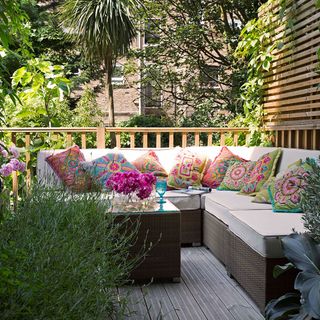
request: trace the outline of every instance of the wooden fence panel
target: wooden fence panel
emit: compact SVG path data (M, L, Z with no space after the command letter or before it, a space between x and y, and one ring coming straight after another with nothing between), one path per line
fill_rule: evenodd
M283 46L273 52L274 56L270 71L265 73L264 80L264 94L263 98L265 115L264 120L266 128L276 131L275 138L276 145L286 147L320 149L318 138L320 126L320 84L319 61L317 54L320 44L320 9L316 7L316 0L301 0L295 1L289 0L283 4L285 8L281 7L280 1L265 5L259 12L259 16L273 12L275 16L274 20L280 19L285 22L275 30L275 34L270 41L281 41ZM281 9L285 11L285 16L277 16Z

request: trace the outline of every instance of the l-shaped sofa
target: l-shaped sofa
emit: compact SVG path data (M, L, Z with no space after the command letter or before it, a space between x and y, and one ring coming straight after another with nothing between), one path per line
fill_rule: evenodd
M293 285L294 272L284 274L277 281L273 277L272 272L275 265L285 263L281 246L281 238L294 230L298 232L305 232L301 213L273 212L270 204L252 203L252 197L241 195L234 191L214 191L200 195L191 195L175 190L166 192L166 197L181 210L181 243L195 245L204 244L224 264L230 276L234 277L253 299L262 312L268 300L275 298L288 291ZM276 172L284 171L292 162L309 157L316 158L320 157L320 151L283 148L281 157ZM39 181L56 185L61 183L44 159L48 156L62 151L60 150L45 150L38 153L37 168L37 174ZM93 160L110 152L121 152L129 162L144 154L148 149L82 149L84 156L87 161ZM275 148L257 147L228 147L234 154L248 160L256 160L265 153L275 150ZM154 149L162 165L168 173L175 163L175 158L179 150L178 148L168 149ZM204 154L213 161L222 148L218 146L207 147L189 147L188 149L195 153Z

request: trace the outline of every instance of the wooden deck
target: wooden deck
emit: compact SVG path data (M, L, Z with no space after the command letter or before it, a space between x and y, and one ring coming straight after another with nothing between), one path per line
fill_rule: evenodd
M223 265L204 247L196 248L182 248L182 254L181 258L182 266L182 276L181 283L163 283L151 284L144 286L128 286L120 289L120 295L127 295L130 302L130 310L126 319L153 320L167 319L182 320L259 320L264 318L249 297L233 279L229 278Z

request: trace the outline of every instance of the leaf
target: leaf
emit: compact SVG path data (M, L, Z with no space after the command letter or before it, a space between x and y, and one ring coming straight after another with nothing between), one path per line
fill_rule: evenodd
M290 262L282 266L278 265L275 266L273 270L273 277L276 278L277 278L282 274L288 270L292 269L293 267L294 269L294 265Z
M22 86L26 86L28 84L32 81L33 77L32 73L28 72L26 72L21 79L21 84Z
M287 315L294 315L299 314L301 305L300 304L300 295L297 293L288 293L275 300L271 300L267 305L265 309L265 315L266 320L287 319L288 319Z
M300 270L315 273L319 273L320 261L320 246L307 234L300 234L294 233L290 235L283 238L282 241L283 249L285 257L290 261Z
M295 281L295 288L301 292L303 300L303 305L307 313L314 318L320 319L320 275L318 274L306 272L300 272L297 277Z
M18 69L13 73L12 80L12 84L13 86L17 86L26 72L27 72L26 67L22 67Z

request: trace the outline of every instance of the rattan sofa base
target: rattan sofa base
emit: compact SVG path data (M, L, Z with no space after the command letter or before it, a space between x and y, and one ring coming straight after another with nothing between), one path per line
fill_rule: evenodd
M226 225L210 213L204 211L203 225L203 234L204 244L211 250L214 255L224 263L228 272L247 292L263 313L266 305L271 299L276 298L287 292L293 291L294 276L296 275L295 271L287 272L282 275L278 279L274 279L272 274L274 266L278 264L282 265L288 262L285 258L277 259L263 257L242 240L230 231Z
M202 241L202 214L201 209L197 209L199 210L182 210L181 213L181 244L184 245L201 245Z
M181 277L181 262L180 223L180 212L164 213L159 212L157 213L135 214L117 214L118 221L126 221L125 225L127 230L139 223L139 228L137 240L130 249L130 253L132 257L141 256L141 250L146 251L143 249L152 248L146 254L144 258L138 266L131 273L130 279L140 282L148 282L151 280L166 280L170 279L175 282Z

